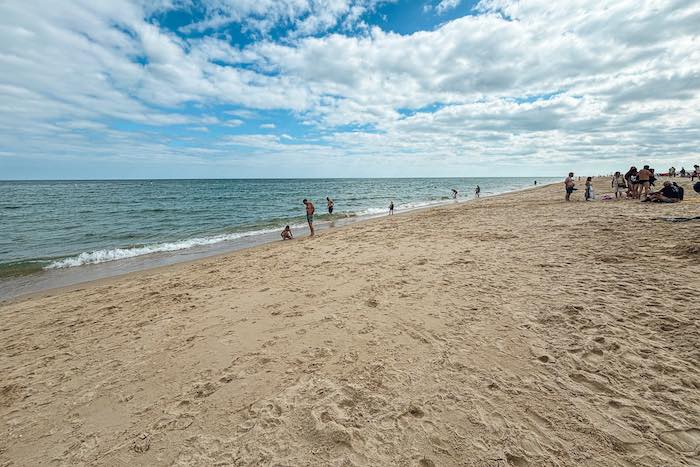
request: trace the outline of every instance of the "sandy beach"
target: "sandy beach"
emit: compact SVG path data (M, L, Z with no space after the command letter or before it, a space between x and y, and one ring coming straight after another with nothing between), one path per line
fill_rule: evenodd
M583 181L573 203L565 203L560 185L372 220L289 242L278 242L218 257L157 269L0 304L0 465L219 465L592 466L645 466L700 465L700 331L698 327L698 295L700 288L700 224L659 219L700 214L700 199L685 180L686 201L678 205L606 201L583 202ZM610 190L608 178L594 182L598 195Z

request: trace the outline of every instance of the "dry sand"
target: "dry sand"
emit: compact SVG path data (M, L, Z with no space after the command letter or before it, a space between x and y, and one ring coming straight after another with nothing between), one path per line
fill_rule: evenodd
M0 307L0 465L419 465L537 466L700 465L700 399L698 305L700 293L700 223L670 223L653 217L700 214L700 197L688 191L682 205L655 205L629 201L564 204L560 185L362 223L307 239L272 244L222 257L135 274L69 291L7 303ZM608 185L607 179L596 182L600 194Z

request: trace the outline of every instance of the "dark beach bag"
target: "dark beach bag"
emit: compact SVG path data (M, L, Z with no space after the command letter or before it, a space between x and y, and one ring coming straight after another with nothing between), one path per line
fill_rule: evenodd
M681 202L684 198L684 188L674 183L674 186L678 192L679 196L679 200L681 200Z

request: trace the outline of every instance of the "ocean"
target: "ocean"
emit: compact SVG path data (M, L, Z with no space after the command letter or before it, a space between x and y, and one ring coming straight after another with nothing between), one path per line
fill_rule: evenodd
M305 232L304 198L313 201L317 211L316 222L321 226L339 225L368 217L386 214L391 200L399 212L453 201L451 188L460 190L460 200L472 198L476 184L480 185L482 197L532 186L534 178L394 178L390 179L274 179L62 181L0 181L0 298L38 289L117 274L279 239L279 231L287 224L299 233ZM335 201L335 211L331 217L326 210L326 195ZM542 185L557 179L537 178ZM84 268L109 263L110 267Z

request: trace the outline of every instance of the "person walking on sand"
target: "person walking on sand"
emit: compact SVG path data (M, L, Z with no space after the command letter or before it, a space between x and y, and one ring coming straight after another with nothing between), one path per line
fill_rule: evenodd
M327 205L328 213L331 214L333 213L334 205L334 204L333 200L328 197L326 198L327 202Z
M572 172L571 171L565 179L564 183L566 192L565 199L567 202L570 201L570 197L574 190L575 190L574 173Z
M389 207L389 215L393 215L394 213L394 205L393 201L391 201Z
M313 217L315 210L315 208L312 202L311 202L304 198L303 203L306 208L306 216L310 231L310 236L314 236L315 234L314 228L313 225Z
M457 199L458 193L459 192L455 189L450 190L452 191L453 195L453 199Z
M691 175L691 183L697 177L700 181L700 165L696 165L698 164L694 165L694 170L692 174Z
M480 197L480 192L481 190L479 185L477 185L475 189L475 197L478 198Z
M645 200L650 190L652 174L650 170L648 165L644 165L642 170L639 171L638 176L639 190L637 196L641 198L642 194Z

